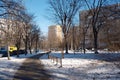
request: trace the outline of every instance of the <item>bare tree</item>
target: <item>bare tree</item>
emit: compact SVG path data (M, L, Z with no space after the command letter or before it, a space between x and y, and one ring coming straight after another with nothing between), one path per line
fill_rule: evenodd
M32 53L31 50L34 46L35 48L37 49L38 48L39 36L39 35L41 32L37 25L36 24L33 19L34 19L34 15L32 14L30 14L25 11L23 11L21 16L23 25L23 40L25 47L26 54L28 49L29 49L30 53ZM33 45L37 45L35 46Z
M37 27L39 26L32 24L31 23L31 28L28 36L29 36L28 42L29 40L28 45L30 52L31 54L31 50L33 46L35 50L35 52L37 52L39 44L40 37L41 33L40 28Z
M101 43L102 42L108 44L106 45L109 50L113 50L114 51L119 50L120 36L118 34L120 33L119 29L120 31L119 25L120 25L119 21L120 23L120 5L118 4L113 4L115 5L111 5L107 7L105 7L104 15L108 16L106 23L104 26L107 26L102 29L103 30L100 34ZM101 38L103 37L107 37L107 39Z
M28 33L28 41L27 39L28 43L28 47L31 54L32 54L32 50L31 52L32 48L34 39L33 27L32 24L28 25L30 26L30 29Z
M68 36L69 36L68 39L69 45L71 48L71 50L73 50L75 54L75 51L79 49L80 45L81 38L82 36L80 34L79 26L73 26L72 28L71 26Z
M82 31L81 30L83 39L82 42L82 48L84 52L85 55L86 49L86 42L85 44L86 40L86 36L88 28L90 27L91 19L87 18L90 16L90 12L84 11L80 14L80 27L82 28L79 28L83 30Z
M12 16L13 18L12 18L13 19L12 22L13 22L12 29L13 30L13 35L14 37L13 37L14 38L13 41L14 41L14 45L17 47L17 57L19 57L19 50L20 50L22 44L23 35L22 35L23 34L23 22L22 23L23 19L22 19L22 16L23 14L22 13L23 11L25 11L25 7L22 5L21 0L19 0L18 4L17 4L18 6L16 6L16 10L14 11L14 14ZM19 4L19 5L18 4Z
M108 6L108 5L116 2L117 0L112 1L114 0L90 0L92 1L88 0L84 0L91 15L91 24L93 32L94 40L94 49L95 53L98 53L98 34L100 29L105 22L106 21L106 17L104 17L104 12L103 14L104 6Z
M23 31L22 26L23 26L21 22L19 21L14 21L14 24L12 28L13 30L13 39L14 43L17 48L17 57L19 57L19 51L21 46L23 35L22 36Z
M67 39L68 37L68 33L73 22L73 20L76 14L80 8L81 6L81 1L83 0L51 0L49 1L50 7L50 9L53 15L53 19L59 24L61 25L63 33L65 45L66 53L68 53L68 43Z
M48 48L48 41L46 36L42 35L41 34L40 40L39 44L40 42L40 49L44 50L48 50L49 46Z
M23 7L20 0L15 1L17 0L0 0L0 5L1 3L0 8L0 17L5 19L6 21L7 29L6 33L7 31L6 35L7 39L7 46L9 46L11 41L11 36L9 32L11 31L11 27L13 23L12 21L15 17L13 16L18 16L18 12L19 13L22 8L23 10ZM10 59L9 49L7 50L8 52L8 59ZM8 40L8 38L9 38L9 39Z
M26 50L25 54L27 54L28 46L29 34L31 30L31 25L30 25L33 19L33 15L29 14L25 11L23 11L21 16L23 24L23 40L25 47L25 52Z
M38 48L40 44L39 44L41 33L41 32L40 28L37 28L37 25L34 33L35 39L35 49L37 53L38 49Z
M8 46L11 44L13 45L14 44L16 45L17 49L18 52L21 46L22 40L22 38L25 44L25 49L27 52L28 46L28 42L30 42L29 38L30 34L29 34L32 29L33 25L30 24L33 22L33 17L34 19L33 15L31 15L27 13L25 8L22 4L22 0L0 0L0 18L4 18L4 19L6 23L5 23L8 29L7 30L6 32L5 30L2 32L5 32L6 38L6 42ZM38 46L37 42L39 38L38 39L39 35L39 34L37 34L36 43ZM8 50L8 59L10 59L10 55ZM15 43L10 43L14 41L15 41ZM1 21L0 24L2 24ZM0 29L0 30L4 30L2 29ZM10 31L11 33L11 34L9 33ZM19 54L16 55L19 56ZM33 36L36 34L32 35ZM38 33L38 31L36 32Z

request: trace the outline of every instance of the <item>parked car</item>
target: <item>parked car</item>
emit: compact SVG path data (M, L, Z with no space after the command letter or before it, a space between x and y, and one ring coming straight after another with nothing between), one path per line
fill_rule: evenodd
M14 55L11 53L16 53L13 51L17 50L17 47L13 46L1 46L0 49L0 57L7 57L8 50L10 53L10 55Z
M25 50L18 50L20 51L15 50L11 52L10 53L11 56L16 55L17 55L18 52L19 56L21 54L26 54L28 52Z
M7 57L7 51L5 50L0 50L0 57Z

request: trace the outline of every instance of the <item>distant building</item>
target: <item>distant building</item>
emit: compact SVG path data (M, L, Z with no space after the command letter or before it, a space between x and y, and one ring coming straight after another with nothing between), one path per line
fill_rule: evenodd
M61 26L57 25L51 25L53 26L49 26L48 37L48 43L50 48L55 48L59 47L62 41L63 37L62 33L62 29Z

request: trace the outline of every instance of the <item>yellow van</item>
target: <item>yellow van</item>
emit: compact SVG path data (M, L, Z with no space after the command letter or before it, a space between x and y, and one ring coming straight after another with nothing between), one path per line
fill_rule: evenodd
M13 52L13 51L17 50L17 47L13 46L9 46L9 52Z

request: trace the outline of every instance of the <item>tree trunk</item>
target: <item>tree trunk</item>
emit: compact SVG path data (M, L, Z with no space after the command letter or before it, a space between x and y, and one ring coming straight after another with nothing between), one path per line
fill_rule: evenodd
M30 54L32 54L31 47L30 45L29 48Z
M16 44L17 50L17 57L19 57L19 52L20 48L19 43Z
M73 26L73 31L72 35L73 35L72 39L73 43L73 49L75 55L75 35L74 37L75 33L74 35L75 31Z
M27 44L27 40L25 40L25 56L27 53L27 46L28 48Z
M8 60L10 60L10 57L9 46L7 46L7 52Z
M17 46L17 57L19 57L19 50L20 50Z
M37 51L38 47L38 40L36 38L36 44L35 49L37 54L38 49Z
M15 44L17 48L17 57L19 57L19 53L20 47L20 42L18 42Z
M67 40L67 36L63 36L65 37L65 49L66 51L64 52L68 54L68 47Z
M66 51L64 52L68 54L68 46L67 42L65 42L65 45Z
M84 55L86 51L85 50L85 32L83 35L83 47Z
M94 32L94 48L95 54L98 54L98 32Z

